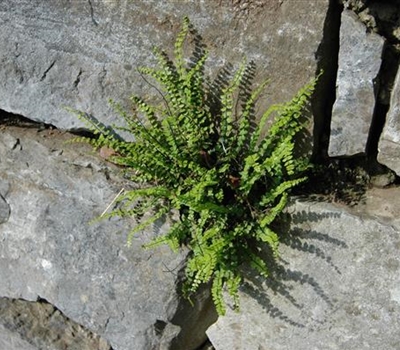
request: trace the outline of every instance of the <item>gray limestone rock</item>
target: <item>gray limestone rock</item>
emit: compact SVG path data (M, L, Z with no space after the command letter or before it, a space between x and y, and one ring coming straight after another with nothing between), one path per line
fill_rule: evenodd
M388 111L385 124L379 143L378 161L393 170L400 176L400 117L399 119L400 111L400 69L397 74L394 86L392 91L389 111Z
M339 66L337 77L336 100L333 107L331 123L331 132L328 152L330 156L349 156L365 152L371 123L375 106L374 80L377 76L380 68L384 39L375 33L368 33L365 26L360 22L355 14L348 10L343 10L340 32Z
M114 350L149 349L168 349L172 344L176 344L175 349L193 350L205 341L205 331L215 318L207 290L202 291L194 308L180 299L178 285L178 273L184 265L187 252L173 253L166 246L156 250L143 250L141 245L168 228L168 222L160 222L151 229L135 236L131 249L126 246L126 235L133 223L129 220L112 219L93 224L88 222L101 214L121 188L130 186L121 175L121 170L107 163L91 153L91 149L85 145L63 143L71 137L56 130L44 130L40 132L34 130L9 128L0 132L0 139L13 137L19 140L20 148L0 147L0 179L7 179L9 185L0 187L7 190L6 199L11 210L8 220L0 224L0 296L35 301L39 298L47 300L69 318L109 341ZM1 325L5 318L0 318Z
M391 44L398 44L400 39L400 24L398 20L398 14L400 10L400 3L397 1L387 1L373 2L366 0L344 0L343 4L346 8L350 9L356 13L361 21L371 30L379 33L390 39Z
M7 221L10 215L10 208L6 200L2 195L0 191L0 224L1 224Z
M5 328L1 323L0 326L0 348L6 350L38 350L38 348L28 342L20 337L19 334L18 334Z
M330 0L310 2L273 0L265 1L146 1L102 1L98 0L82 1L3 0L0 4L0 109L17 114L64 129L75 129L83 126L75 117L65 110L66 106L87 112L108 125L114 123L116 117L107 102L110 97L128 106L130 94L157 95L138 74L137 67L154 64L155 59L151 52L153 46L160 46L171 53L183 16L188 15L210 51L208 69L215 72L228 63L238 64L245 55L259 66L255 80L259 82L269 77L271 81L267 94L262 99L265 106L290 99L295 92L315 75L318 63L315 54L322 40L324 23Z
M290 215L290 232L281 236L280 260L272 266L271 275L267 280L251 275L240 291L241 303L241 312L236 313L231 310L206 332L217 350L231 350L236 349L257 350L261 349L276 350L294 349L298 350L375 349L396 350L400 348L399 328L400 324L400 261L398 252L400 247L400 223L387 216L381 220L376 217L377 212L373 209L369 211L372 216L365 215L365 208L359 213L326 203L297 201L288 211Z
M10 343L0 348L6 350L21 350L25 348L21 345L19 348L17 344L12 344L15 338L20 338L20 342L26 341L30 344L28 348L52 350L112 350L106 341L86 330L81 326L68 319L58 310L51 305L42 300L34 302L4 298L0 298L0 345L2 341ZM1 335L1 328L10 335L9 336Z

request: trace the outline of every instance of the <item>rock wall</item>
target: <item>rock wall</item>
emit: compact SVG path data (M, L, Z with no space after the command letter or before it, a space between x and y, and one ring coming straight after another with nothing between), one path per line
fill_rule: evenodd
M1 349L8 350L58 349L59 350L65 349L76 350L90 350L94 349L103 350L112 350L107 341L89 331L80 325L67 318L58 310L44 300L36 302L30 302L23 300L4 298L0 298L0 314L1 320L0 329L0 333L4 332L0 337L0 343Z
M400 149L400 124L399 120L400 110L400 72L397 73L390 100L390 108L386 120L382 135L379 141L379 146L378 161L393 170L400 176L400 163L399 159Z
M120 190L130 186L123 178L118 168L114 167L92 154L89 146L65 143L73 136L53 129L44 129L39 132L33 128L8 126L0 133L0 190L2 201L0 215L3 219L0 229L0 296L31 301L46 299L66 316L109 342L114 350L123 349L168 349L173 343L176 349L195 349L206 340L205 330L216 318L207 289L199 294L194 308L180 298L178 286L178 273L184 266L186 251L176 254L165 247L153 252L142 250L142 244L149 241L154 235L167 229L169 224L160 222L153 229L137 236L130 248L125 247L126 235L133 223L125 220L109 220L92 226L88 223L102 213ZM20 331L5 317L0 317L0 324L3 328ZM30 341L29 336L34 330L21 333L23 339ZM55 344L48 344L50 349L58 349Z
M368 3L363 0L325 0L310 2L293 0L168 1L156 2L88 0L84 1L2 0L0 6L0 110L22 115L41 124L32 124L7 113L0 116L0 188L0 297L0 347L6 349L59 349L67 344L72 349L196 349L206 341L206 330L217 319L206 287L198 296L194 308L181 299L178 291L179 273L185 262L185 252L175 255L165 248L154 251L143 251L140 245L159 231L168 230L168 223L158 223L154 230L138 235L130 250L123 245L131 222L116 219L91 226L87 222L103 211L121 188L130 186L119 171L83 146L64 144L72 136L65 132L84 127L64 106L87 112L106 125L118 122L107 101L110 97L127 106L130 93L153 95L153 91L137 72L137 67L155 63L150 49L156 45L170 50L183 16L188 15L210 51L207 69L214 74L230 63L236 65L245 55L257 64L256 83L269 76L271 80L267 93L262 96L260 108L286 100L320 71L324 70L312 103L314 118L313 140L303 140L304 144L314 145L314 158L325 161L334 158L366 159L379 174L393 171L400 176L399 72L400 6L391 2ZM216 349L295 349L373 348L398 349L399 261L397 254L400 225L395 217L400 209L389 198L390 191L371 194L366 207L359 207L360 212L315 202L297 202L282 250L282 261L277 265L272 280L250 279L242 289L242 313L221 318L207 332ZM52 340L58 332L40 335L49 319L60 326L59 343ZM22 321L12 316L21 306L27 315ZM385 186L397 181L392 174L381 183ZM38 313L27 311L30 307L47 316L39 322Z
M267 279L250 275L240 292L241 304L241 313L230 312L206 331L217 350L262 349L276 350L293 349L304 350L363 349L383 349L394 350L399 348L400 340L398 336L400 304L400 262L398 253L400 246L400 222L398 218L399 205L396 197L400 194L398 189L388 197L388 189L368 194L366 209L362 207L362 214L342 207L325 203L298 201L289 208L288 233L281 238L281 260L272 267L271 276ZM373 203L379 200L387 209Z
M379 34L366 32L365 26L352 11L346 10L342 12L340 35L339 65L337 76L337 84L336 99L333 107L332 116L329 147L329 156L349 156L366 152L369 132L376 102L375 98L376 80L382 63L381 59L384 44L384 40Z
M344 9L341 16L340 44L336 85L336 98L333 108L331 122L329 146L329 157L360 155L366 155L370 157L376 157L380 163L387 166L399 175L399 132L398 103L398 84L400 49L400 5L394 2L372 3L367 6L367 1L343 1Z
M208 67L215 73L228 63L236 65L245 57L256 62L259 68L258 82L270 76L271 84L264 102L282 102L289 98L315 74L318 63L314 56L322 39L322 30L328 6L329 0L306 3L295 1L233 1L228 0L203 2L193 1L165 1L157 2L123 0L119 1L92 0L86 1L61 1L25 0L19 1L5 0L0 3L0 59L2 66L0 73L0 109L17 114L64 129L74 129L82 125L62 107L67 106L89 113L105 124L110 124L115 121L115 115L108 105L109 97L126 103L131 93L148 93L149 87L136 71L139 66L155 63L151 51L155 45L167 50L171 50L183 16L187 14L203 38L211 54Z

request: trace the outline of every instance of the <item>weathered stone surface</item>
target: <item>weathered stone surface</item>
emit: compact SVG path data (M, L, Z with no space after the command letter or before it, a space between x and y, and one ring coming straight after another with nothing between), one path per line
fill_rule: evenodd
M374 218L388 224L393 225L400 228L400 203L398 199L400 195L400 187L394 187L390 188L373 188L369 190L366 194L364 203L362 203L357 206L357 210L362 213L365 213Z
M352 213L345 208L317 202L297 202L289 211L291 215L291 233L282 237L281 259L273 268L270 280L264 280L257 277L250 278L240 291L241 299L241 313L229 311L226 317L220 319L208 330L207 334L217 350L247 349L252 350L264 349L273 350L294 349L298 350L369 349L379 349L392 350L399 349L400 341L398 330L400 326L400 261L398 251L400 247L400 221L390 219L390 214L381 220L364 214ZM378 211L371 209L370 214L376 215Z
M16 333L7 329L2 325L0 323L0 347L1 349L10 350L39 350L34 346L30 344L30 343L23 339Z
M7 221L9 217L10 213L10 208L5 198L7 196L10 187L8 182L3 179L0 179L0 224L1 224ZM18 142L19 141L10 135L6 134L0 141L0 147L7 149L13 149ZM2 160L0 157L0 162L1 164Z
M266 104L285 101L314 76L318 65L315 54L322 39L324 23L330 0L310 2L291 0L248 1L233 1L228 0L203 2L195 1L106 1L102 0L78 1L4 0L0 2L0 109L21 115L65 129L74 129L83 125L62 107L67 106L88 112L107 125L115 121L115 115L106 103L109 97L127 104L130 93L156 94L138 74L136 67L155 63L150 49L155 45L171 50L183 16L187 14L203 38L211 53L209 68L214 72L227 63L238 64L245 55L259 66L256 82L270 76L271 80L267 95L261 100Z
M6 298L0 298L0 346L2 341L7 341L9 345L2 346L1 349L8 350L23 350L25 345L19 347L12 344L13 338L18 340L24 345L24 340L29 342L27 349L66 350L112 350L106 341L86 330L81 326L68 319L58 310L44 301L34 302L30 302L22 300L14 300ZM9 333L8 337L1 335L2 326L4 332Z
M377 34L367 32L365 26L360 22L355 14L348 10L343 10L340 34L339 66L337 77L337 89L336 100L333 107L331 125L331 132L328 152L330 156L349 156L365 152L375 104L374 80L377 76L381 65L381 57L384 43L384 39Z
M7 221L9 217L10 213L10 208L8 204L4 198L1 194L1 190L0 193L0 224L1 224Z
M383 34L385 37L390 39L391 43L399 43L400 39L400 24L398 20L398 14L400 10L400 3L393 1L389 1L371 2L367 0L343 0L343 5L356 13L361 21L371 30Z
M70 137L56 130L23 130L9 127L0 133L0 140L18 139L18 147L0 147L0 188L11 210L8 220L0 224L0 296L35 301L40 297L55 306L69 318L109 341L114 350L149 349L168 349L171 344L176 344L175 349L194 349L204 342L206 329L215 318L206 289L199 297L194 308L180 300L177 288L177 274L183 265L187 253L174 254L167 247L146 251L140 246L158 232L162 232L168 227L168 223L160 223L152 230L144 232L136 237L131 248L125 247L126 235L132 222L114 219L89 226L90 220L101 214L122 187L128 188L118 169L90 154L90 146L63 143ZM0 317L0 324L5 320Z
M379 143L378 161L393 170L400 176L400 117L399 119L400 111L400 69L397 74L394 87L392 91L389 111L388 111L385 124Z

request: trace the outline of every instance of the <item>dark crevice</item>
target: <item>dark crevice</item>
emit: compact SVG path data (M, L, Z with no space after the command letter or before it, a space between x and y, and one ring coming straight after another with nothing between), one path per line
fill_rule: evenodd
M215 350L215 349L212 344L210 340L207 338L208 339L195 350Z
M41 122L38 122L20 115L11 113L0 109L0 126L6 127L9 126L17 127L30 128L41 130L48 129L57 129L54 125Z
M368 138L366 149L366 153L371 160L371 161L375 161L378 153L378 143L384 127L386 119L386 115L390 107L390 98L397 72L400 59L399 52L390 44L386 43L383 50L381 67L376 80L376 103L370 128Z
M390 102L392 91L399 66L400 60L400 39L398 34L398 30L400 21L400 2L396 1L383 0L376 2L365 0L345 0L345 6L357 14L360 21L364 23L368 31L376 32L385 39L385 43L382 54L382 60L380 69L374 83L376 101L368 136L366 148L367 168L369 175L373 176L382 174L395 179L391 184L395 185L399 183L399 177L394 174L391 170L377 161L378 149L379 141L383 131L386 121L386 116L390 108Z
M400 21L400 2L396 1L383 0L376 2L365 0L356 1L354 0L345 0L345 6L354 12L358 17L360 21L364 23L368 31L376 32L385 39L385 43L382 54L382 61L380 70L375 81L375 89L376 103L370 128L368 138L366 149L366 153L369 159L372 163L376 163L379 139L386 121L386 115L390 107L390 99L392 90L400 61L400 42L399 35L396 34Z
M178 325L181 329L180 333L172 340L170 349L179 350L188 350L203 349L202 346L206 344L208 339L206 332L211 325L217 321L218 316L211 295L211 288L210 284L205 284L201 285L195 294L191 296L191 301L190 301L182 296L182 288L185 271L185 267L183 264L179 270L177 279L176 292L181 295L179 304L175 313L170 322L175 325Z
M331 0L325 21L323 31L323 39L316 52L316 58L318 62L317 67L317 75L322 71L323 73L318 82L312 101L312 108L314 116L314 125L313 136L314 140L313 159L316 163L327 159L330 133L330 128L332 113L332 108L336 98L336 82L338 67L338 63L340 36L341 14L343 10L343 6L338 4L337 0Z
M58 128L51 124L44 123L42 122L38 122L20 115L11 113L0 109L0 128L9 127L16 127L33 129L37 129L37 131L48 130L57 130ZM100 136L93 132L84 128L77 128L72 130L68 130L69 133L74 135L88 138L92 139L96 139ZM113 130L97 121L97 119L93 119L110 132L114 132ZM117 134L114 134L115 137L121 137Z
M350 156L332 158L328 156L328 149L331 130L330 131L333 105L336 98L336 84L340 43L340 36L341 16L344 6L337 1L333 0L330 5L324 26L323 39L316 53L316 57L318 61L317 74L322 70L324 72L319 81L312 102L313 113L315 117L314 124L314 149L312 161L317 165L309 174L310 181L306 184L299 186L294 192L298 195L308 195L315 199L320 200L338 202L352 206L364 200L367 188L372 185L374 176L384 174L391 175L389 170L376 161L379 139L384 126L387 112L390 106L390 97L400 60L399 45L389 33L394 30L387 25L383 25L381 19L376 19L374 31L384 36L387 41L382 54L382 64L375 82L376 105L369 134L366 153ZM356 1L348 1L345 6L357 13L368 13L370 18L379 12L382 18L382 9L377 5L372 11L365 5L355 8ZM392 22L398 19L399 15L393 14L390 18Z
M167 324L167 323L161 320L156 320L155 324L154 325L155 332L157 336L161 336L162 335Z
M74 82L73 83L74 89L77 89L81 79L81 76L83 72L81 68L80 68L76 78Z
M386 39L390 44L400 45L399 37L395 30L398 28L400 20L400 2L397 0L381 0L377 1L363 0L343 0L346 7L356 13L360 20L366 27L368 31L376 32Z

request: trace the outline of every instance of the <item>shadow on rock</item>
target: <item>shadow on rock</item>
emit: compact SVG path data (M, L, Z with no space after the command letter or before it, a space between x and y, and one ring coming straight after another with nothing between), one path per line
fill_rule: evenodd
M274 259L268 247L263 248L262 256L267 263L270 273L267 278L262 277L252 270L246 267L246 280L240 291L256 301L269 316L297 328L313 328L320 324L325 323L327 315L335 309L335 300L323 286L327 275L341 275L340 267L336 266L329 252L331 248L342 249L348 248L346 242L328 234L320 232L312 228L312 223L317 223L323 220L340 219L340 213L332 212L319 213L315 212L298 211L292 214L285 214L281 219L279 227L275 228L276 232L280 232L281 255L278 259ZM319 303L323 312L315 317L309 314L310 303ZM323 267L323 275L318 268ZM320 280L324 280L321 284Z

